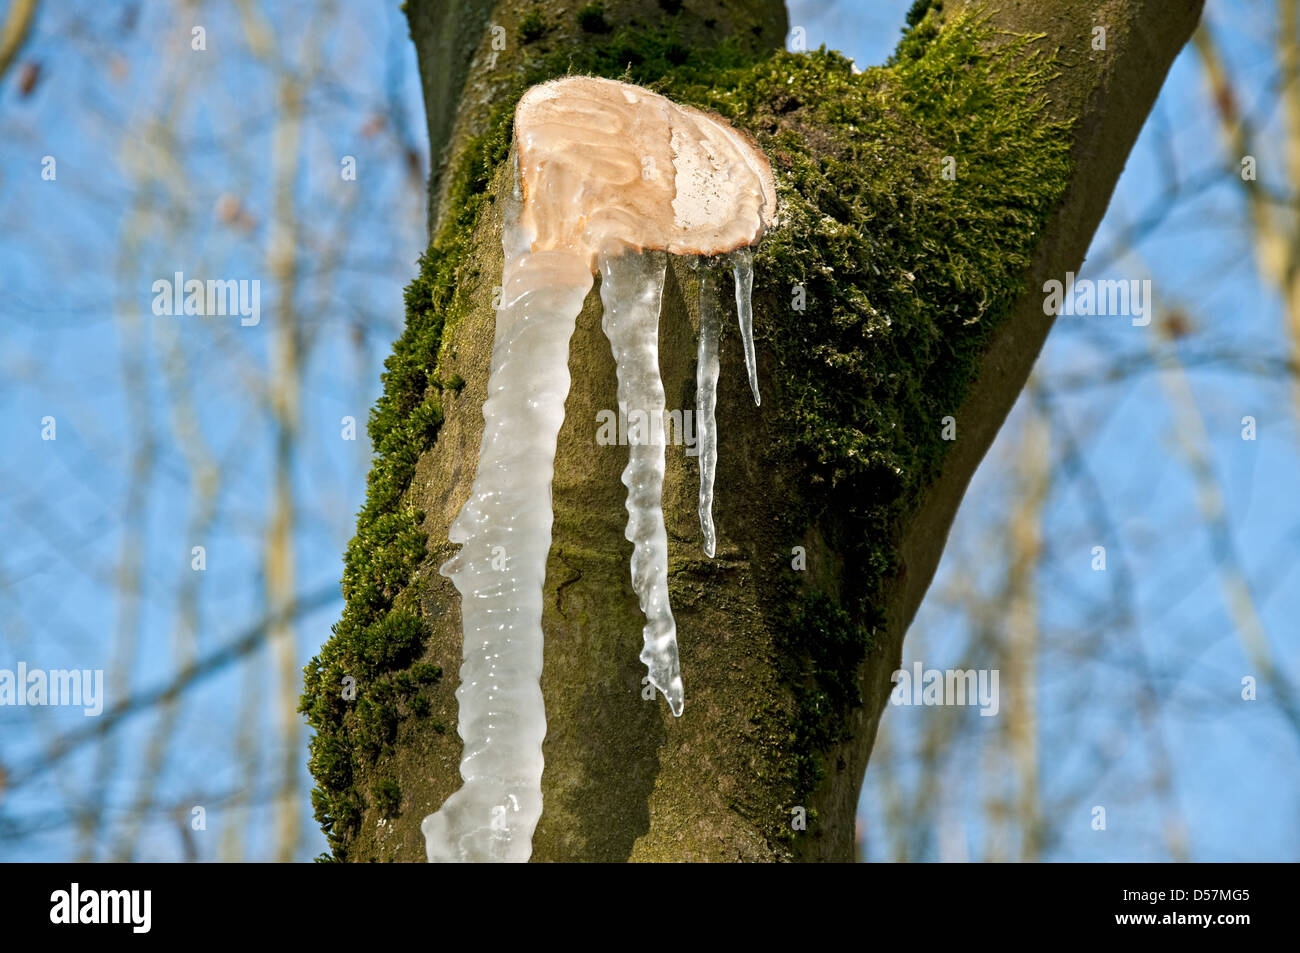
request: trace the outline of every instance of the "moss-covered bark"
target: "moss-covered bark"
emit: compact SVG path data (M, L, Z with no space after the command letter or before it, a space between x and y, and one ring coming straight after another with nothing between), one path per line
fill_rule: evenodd
M534 842L537 860L850 859L857 794L906 628L932 575L963 488L1020 389L1049 325L1036 290L1046 277L1077 266L1166 69L1196 20L1188 4L1173 1L993 3L979 14L922 0L891 64L858 75L836 54L771 52L784 30L778 5L754 0L687 3L605 3L600 15L571 3L501 4L487 13L454 118L429 118L453 143L433 193L435 236L407 296L408 328L395 347L370 427L377 454L368 499L346 559L344 618L308 670L303 706L317 732L312 748L316 811L340 860L422 858L421 819L459 786L455 693L461 648L458 594L435 568L453 552L446 531L469 492L478 451L501 265L499 205L513 104L529 84L571 71L621 77L720 113L754 134L771 159L781 195L780 223L756 253L755 312L764 407L752 406L733 322L723 334L716 559L703 556L695 507L697 461L670 447L664 500L687 708L679 720L641 686L640 613L630 586L621 474L627 449L595 444L597 411L616 407L614 370L594 291L579 318L569 357L573 383L556 457L554 542L547 570L545 808ZM668 274L661 331L661 366L670 409L693 409L698 273L679 260ZM428 88L433 4L411 2L409 13ZM505 27L506 47L488 70L493 24ZM1092 25L1108 24L1108 53L1091 52ZM942 419L957 417L958 441L941 440ZM806 570L792 568L793 547L807 551ZM807 830L791 826L796 807L807 811ZM356 699L344 697L345 676L357 679Z

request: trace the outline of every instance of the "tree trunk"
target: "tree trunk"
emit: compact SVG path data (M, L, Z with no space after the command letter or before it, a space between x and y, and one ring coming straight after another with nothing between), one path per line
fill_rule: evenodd
M724 115L756 136L779 180L780 222L755 253L755 316L763 407L752 404L737 335L725 325L718 401L717 558L704 556L696 508L698 459L670 446L663 500L687 707L676 719L659 697L643 698L640 611L631 588L622 474L627 448L596 444L597 412L616 408L614 366L594 289L579 316L569 355L573 381L556 455L553 540L546 577L544 810L533 841L535 860L852 860L857 798L904 635L933 575L964 489L1027 378L1053 318L1044 314L1043 281L1077 269L1169 65L1195 26L1201 3L1188 0L1001 0L974 11L959 3L918 2L894 61L858 76L835 55L779 53L787 22L776 0L606 0L600 13L558 0L456 3L407 0L429 114L434 171L430 183L430 250L407 296L408 330L396 346L370 427L377 454L368 500L346 561L344 618L309 669L303 706L317 732L312 751L316 810L339 860L421 859L420 821L460 785L455 692L461 657L459 595L436 568L456 550L446 535L474 480L502 264L500 198L510 184L505 152L514 100L532 82L573 71L625 78ZM659 357L669 409L693 409L699 272L672 260L664 293Z

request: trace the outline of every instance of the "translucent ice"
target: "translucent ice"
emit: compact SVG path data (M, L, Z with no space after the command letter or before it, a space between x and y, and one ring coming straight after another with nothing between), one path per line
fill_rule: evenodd
M761 403L759 392L753 331L752 296L753 271L752 266L752 251L748 248L742 248L733 255L733 268L735 284L735 297L740 329L750 386L756 406Z
M460 592L465 651L457 691L464 785L422 823L429 861L524 861L531 855L531 838L541 813L542 744L547 725L540 684L543 654L542 595L552 522L551 491L556 445L569 389L568 344L595 270L600 270L604 325L616 362L620 416L639 411L651 422L649 441L630 441L626 484L632 583L645 618L642 660L676 716L683 711L683 690L667 581L668 551L662 508L665 397L658 364L659 321L666 253L718 256L748 247L772 224L776 196L767 160L749 139L719 119L626 83L573 76L532 88L522 98L515 114L516 188L505 209L503 295L498 309L478 467L471 491L448 536L463 548L441 568ZM702 316L700 352L701 477L700 512L707 553L715 552L710 502L718 436L713 407L718 372L716 295L708 317ZM751 385L757 398L749 291L753 281L749 256L736 258L737 303Z
M461 769L464 785L422 823L429 861L526 861L531 854L531 836L541 812L542 743L547 728L540 684L543 657L542 590L552 525L551 486L557 437L569 388L568 343L593 277L580 258L557 251L529 252L526 234L510 221L512 210L507 209L502 303L498 312L477 474L469 498L450 529L450 540L465 545L441 570L460 591L464 645L460 674L458 730L464 745Z
M719 335L718 301L715 277L707 269L702 273L699 303L700 325L697 354L696 424L699 448L700 489L698 506L704 543L704 551L711 558L715 555L716 537L712 513L712 506L717 455L717 432L715 416L717 383L719 375L718 339Z
M628 491L626 506L629 516L625 537L635 545L631 559L632 583L647 621L643 628L644 646L640 658L647 665L650 682L665 695L675 716L683 710L683 689L680 674L675 622L671 612L667 582L667 539L661 503L665 461L664 429L651 427L650 439L629 439L629 461L621 478ZM638 410L648 419L662 421L667 406L658 363L659 316L666 263L662 252L600 255L601 296L604 307L603 328L611 344L617 368L619 416L625 420Z

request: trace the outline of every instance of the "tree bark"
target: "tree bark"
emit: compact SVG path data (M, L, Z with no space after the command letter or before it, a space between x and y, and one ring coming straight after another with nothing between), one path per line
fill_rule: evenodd
M715 512L720 541L713 561L701 552L695 459L670 446L663 500L671 556L670 575L687 700L684 715L675 720L660 699L644 700L640 651L642 618L630 582L622 474L627 448L595 446L596 413L616 406L614 364L601 329L599 293L589 295L570 346L571 389L556 456L553 543L547 568L543 689L547 713L543 814L533 842L536 860L852 860L858 794L908 626L934 574L964 489L1028 377L1053 319L1043 314L1043 282L1078 268L1124 163L1172 61L1197 24L1200 0L996 0L983 6L999 44L1026 34L1057 62L1040 104L1044 120L1066 121L1072 174L1015 271L1020 288L972 346L969 381L955 388L957 433L920 484L891 503L889 526L858 524L856 512L838 511L803 462L778 451L794 412L784 374L791 360L775 336L759 332L760 381L772 382L760 409L752 406L738 341L724 336L718 403L720 451ZM473 482L494 330L493 291L502 269L499 198L510 184L504 163L486 172L493 198L475 218L456 279L465 314L445 332L438 361L442 422L434 444L422 453L401 504L421 513L427 552L410 581L424 626L423 660L442 667L427 717L404 718L378 753L350 752L349 783L364 793L375 778L392 778L400 792L399 813L367 800L350 826L334 820L335 854L354 860L423 858L420 821L460 785L455 692L461 655L459 596L435 568L455 551L446 535ZM493 111L532 57L618 35L619 29L663 30L689 50L775 50L785 34L785 10L770 0L605 1L599 33L579 26L574 4L561 1L450 4L409 0L408 13L421 67L435 164L430 186L430 235L456 227L453 173L467 150L480 148ZM693 408L698 279L683 261L673 261L664 291L659 361L670 408ZM791 641L791 589L846 607L870 641L835 673L836 651L814 641L841 625L803 601L793 625L811 630L812 643ZM781 131L796 128L816 156L819 134L781 116L779 104L752 129L781 175ZM825 196L820 215L860 230L928 228L925 219L894 226ZM755 276L755 324L790 306L790 288L765 281L760 259ZM942 30L958 29L967 5L948 0ZM871 558L843 540L855 533L873 533ZM792 524L789 512L821 500L806 524ZM827 316L811 305L804 317L813 336ZM542 20L532 19L534 42L523 43L521 23L533 9ZM807 571L790 571L795 546L806 551ZM505 50L492 50L493 25L504 27ZM1104 50L1093 49L1097 26L1106 26ZM777 227L798 228L797 214Z

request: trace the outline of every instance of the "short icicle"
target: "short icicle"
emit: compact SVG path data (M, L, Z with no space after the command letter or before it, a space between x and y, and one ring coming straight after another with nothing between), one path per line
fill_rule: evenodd
M530 236L518 224L518 196L506 209L503 243L505 254L502 301L498 312L478 466L470 497L453 524L448 538L464 547L440 569L460 591L465 655L460 673L458 730L464 744L461 772L465 784L422 823L428 861L525 861L530 857L532 835L542 810L541 781L546 720L540 682L543 658L542 591L552 526L551 486L557 440L569 389L568 348L577 315L594 279L584 258L567 251L530 252Z
M752 294L753 274L753 261L752 250L746 246L733 254L733 269L735 284L735 294L738 316L750 386L756 405L761 405L758 382L757 366L753 333Z
M600 254L601 296L604 309L603 323L617 366L619 417L628 420L629 461L621 478L628 491L626 506L629 516L625 536L634 546L631 562L632 583L645 618L641 659L648 667L650 683L664 695L674 715L680 716L683 709L683 687L680 673L675 621L670 606L667 580L668 548L661 503L665 464L663 425L666 403L658 359L659 318L666 263L663 252L633 252L617 248ZM642 425L638 439L632 439L634 416L639 414Z
M715 555L716 534L712 513L715 474L717 458L716 393L719 374L719 330L717 282L711 270L705 268L701 276L700 301L700 327L697 355L697 417L696 424L699 448L700 487L699 492L699 514L704 541L704 551L711 558Z

